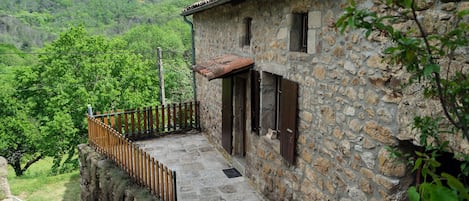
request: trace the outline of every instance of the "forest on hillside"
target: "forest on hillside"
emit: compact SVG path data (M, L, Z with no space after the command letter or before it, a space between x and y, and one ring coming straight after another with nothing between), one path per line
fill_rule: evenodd
M166 102L178 102L192 99L191 74L191 44L190 27L179 14L184 7L189 5L196 0L17 0L0 0L0 117L0 156L6 157L18 176L23 174L32 164L46 157L54 157L53 175L77 168L76 153L76 145L85 142L87 127L85 119L86 108L90 104L96 111L103 111L150 106L159 104L159 85L156 50L159 46L163 52L163 59Z

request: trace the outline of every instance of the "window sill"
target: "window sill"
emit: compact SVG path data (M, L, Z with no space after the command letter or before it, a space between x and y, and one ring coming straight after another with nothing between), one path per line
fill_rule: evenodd
M287 54L289 59L304 61L306 61L310 60L312 55L307 53L308 52L301 52L291 51Z

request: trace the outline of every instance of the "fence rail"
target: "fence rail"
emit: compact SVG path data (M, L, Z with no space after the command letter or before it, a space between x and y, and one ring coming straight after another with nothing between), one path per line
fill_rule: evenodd
M182 103L152 107L146 107L114 112L110 112L103 114L97 114L93 116L100 120L105 124L113 128L130 139L136 140L168 134L168 133L179 132L192 129L200 129L199 112L199 104L196 102L185 102L187 103Z
M112 160L132 177L134 178L136 182L147 187L156 196L166 201L172 201L177 200L176 181L176 172L170 169L133 143L132 140L135 140L164 135L170 133L200 128L199 115L199 104L196 102L189 102L156 107L148 107L108 113L92 115L88 114L88 132L89 144L94 147L99 152L105 155Z
M131 141L120 134L115 130L92 116L88 116L88 124L89 144L97 149L97 151L105 155L112 160L132 177L136 180L138 184L146 186L156 196L166 201L174 201L177 199L176 192L176 173L161 163L144 151Z

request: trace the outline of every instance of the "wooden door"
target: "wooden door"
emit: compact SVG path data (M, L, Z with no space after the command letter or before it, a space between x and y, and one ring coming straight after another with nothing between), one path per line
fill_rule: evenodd
M232 77L227 77L229 78L223 78L222 85L222 146L230 155L232 152L232 141L233 119L233 82Z
M246 85L247 79L240 75L235 77L234 78L234 128L233 132L234 148L234 155L245 156L246 152L246 94Z

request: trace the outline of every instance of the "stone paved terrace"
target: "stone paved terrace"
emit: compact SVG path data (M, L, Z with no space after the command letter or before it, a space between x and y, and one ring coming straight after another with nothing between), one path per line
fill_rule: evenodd
M197 200L206 201L263 201L265 200L248 181L246 177L242 176L241 177L229 178L223 173L223 169L231 168L231 165L223 156L208 140L202 133L194 133L190 134L171 135L160 138L149 140L135 142L148 153L177 173L177 193L178 201L193 201Z

